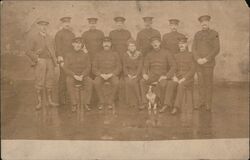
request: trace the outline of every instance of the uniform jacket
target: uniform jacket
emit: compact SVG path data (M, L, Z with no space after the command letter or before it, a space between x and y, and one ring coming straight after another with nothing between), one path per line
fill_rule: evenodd
M83 77L88 76L90 72L91 68L91 64L90 59L88 53L83 52L82 50L78 51L76 51L72 50L71 53L67 54L63 68L66 74L70 76L79 75L83 75Z
M127 48L127 41L131 38L131 34L128 30L124 29L120 29L122 30L114 30L110 32L109 37L111 38L112 44L112 49L113 49L120 54L122 54L126 52Z
M185 35L181 33L177 32L170 32L163 35L162 43L162 47L169 51L169 52L174 54L179 52L179 45L178 47L179 38L185 37Z
M38 33L36 34L35 34L31 37L28 38L26 49L26 54L31 60L33 66L36 62L37 63L39 57L41 58L45 58L43 57L40 56L46 56L46 58L51 58L55 66L57 64L57 60L55 54L54 42L51 36L47 35L44 36L39 33Z
M129 75L127 74L133 75L137 75L138 77L141 73L143 65L143 58L140 52L139 51L135 51L134 55L132 55L128 50L123 56L123 71L125 76Z
M101 31L97 29L91 29L87 31L86 31L82 34L83 42L85 45L87 50L91 57L93 56L93 58L95 54L99 52L103 49L102 44L103 39L104 37L104 33Z
M117 76L120 72L122 68L121 66L121 62L118 54L112 50L102 50L101 52L97 53L97 54L93 62L93 66L92 68L94 75L99 76L101 74L113 73L113 74Z
M209 30L202 30L197 32L194 37L192 48L192 52L194 56L195 60L197 60L200 58L205 58L209 61L201 66L207 67L211 67L215 65L215 57L219 52L220 49L219 36L217 32L211 29L207 29Z
M185 78L186 80L193 79L195 71L195 63L192 53L191 53L187 51L186 51L183 53L180 52L174 55L176 61L177 67L176 73L175 74L178 79Z
M136 40L138 50L140 50L142 52L143 56L146 56L147 53L152 50L151 42L151 38L156 36L161 37L161 35L159 31L155 29L151 28L146 28L144 29L139 32L138 32Z
M70 51L74 48L72 48L72 40L75 36L73 32L71 30L67 29L62 28L64 29L62 29L56 33L55 37L56 51L56 56L60 56L65 57L67 53L72 52Z
M148 74L150 79L150 77L153 77L154 80L152 81L158 80L159 77L165 75L166 75L168 79L172 78L176 70L176 63L174 58L173 55L166 50L164 49L160 49L159 51L153 50L150 52L148 54L145 58L144 62L143 73L144 74Z

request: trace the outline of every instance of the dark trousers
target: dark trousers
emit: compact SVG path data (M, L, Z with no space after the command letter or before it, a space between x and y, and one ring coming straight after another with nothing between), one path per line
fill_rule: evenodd
M174 81L169 81L167 89L166 93L167 92L165 100L165 104L169 106L173 106L175 107L182 108L182 105L186 89L192 89L194 80L192 79L184 81L180 84Z
M164 104L165 105L172 107L173 107L175 100L176 92L176 88L178 84L178 83L175 82L171 80L169 80L167 84L166 91L165 99Z
M116 95L119 87L119 80L117 76L113 76L107 80L105 80L102 78L103 77L97 76L94 81L94 87L95 89L99 100L99 104L114 104L115 98ZM105 87L108 85L110 87Z
M141 98L139 86L139 80L137 78L133 79L131 79L127 77L125 79L125 92L126 104L130 106L131 106L135 105L133 106L140 105L141 103Z
M66 79L66 75L62 68L60 68L59 84L58 88L59 87L58 91L59 93L58 92L59 96L59 103L61 104L65 104L67 99L67 94Z
M214 67L202 67L201 66L197 67L198 84L199 88L199 100L198 104L199 106L206 105L211 106L212 102L213 88L213 79Z
M79 95L77 87L76 81L73 77L69 76L66 79L67 86L67 90L69 94L71 103L73 105L79 104L79 101L80 99L83 105L88 104L90 104L90 102L92 94L92 81L89 77L85 77L80 83L81 87L79 87L81 93L81 97L79 97Z

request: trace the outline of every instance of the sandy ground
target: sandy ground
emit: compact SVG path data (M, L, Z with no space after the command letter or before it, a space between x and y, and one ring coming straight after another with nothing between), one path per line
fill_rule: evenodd
M35 93L32 81L16 81L15 86L16 90L16 94L11 94L10 88L2 88L1 97L2 108L1 116L2 124L1 126L3 139L56 139L79 140L159 140L182 139L198 139L221 138L243 138L248 137L249 116L248 103L248 84L243 83L241 84L217 85L214 88L214 97L213 110L211 113L202 109L193 111L190 109L190 115L184 120L182 114L173 116L168 113L158 114L151 114L150 116L146 110L140 111L136 108L129 108L125 105L121 104L118 105L115 113L111 110L105 109L100 111L93 105L91 112L84 112L81 120L77 118L77 114L71 112L68 105L45 109L38 111L34 110L35 100ZM194 97L196 101L197 98L197 88L195 88Z

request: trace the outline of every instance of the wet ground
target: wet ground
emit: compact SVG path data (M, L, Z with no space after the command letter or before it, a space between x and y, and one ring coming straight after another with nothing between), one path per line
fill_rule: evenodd
M1 97L1 133L2 139L46 139L89 140L159 140L182 139L198 139L221 138L244 138L248 137L249 116L248 103L248 84L244 83L238 84L234 84L216 85L214 91L214 97L213 112L208 112L203 109L191 111L184 120L182 114L173 116L168 113L154 115L154 114L149 115L146 110L140 111L135 108L129 108L124 105L118 105L115 113L111 110L105 109L100 111L94 106L90 112L84 112L80 119L77 113L72 113L69 106L61 106L53 108L48 108L38 111L34 110L35 100L35 93L33 87L32 81L18 81L15 83L16 93L10 91L10 88L2 88ZM197 97L197 89L195 89L195 100Z

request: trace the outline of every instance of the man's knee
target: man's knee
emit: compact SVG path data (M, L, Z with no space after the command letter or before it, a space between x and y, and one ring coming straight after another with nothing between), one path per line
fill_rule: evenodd
M93 81L90 77L86 77L84 80L84 84L88 87L92 87L93 85Z
M125 78L125 83L129 86L133 86L137 85L137 81L136 80L126 79Z
M146 84L146 80L142 79L140 81L140 85L143 86L147 85Z
M86 77L85 80L87 84L93 84L93 80L89 77Z
M178 90L184 90L186 87L184 83L180 83L178 86Z
M161 88L165 88L167 84L167 80L161 80L159 83L159 85Z
M174 81L167 81L169 82L165 82L167 83L167 87L170 88L174 88L178 86L178 83Z
M114 86L118 86L119 84L119 80L117 76L115 76L111 78L111 82Z
M99 85L103 82L102 81L100 77L96 77L93 82L94 85Z

